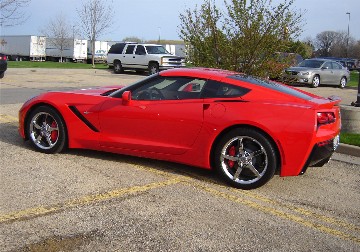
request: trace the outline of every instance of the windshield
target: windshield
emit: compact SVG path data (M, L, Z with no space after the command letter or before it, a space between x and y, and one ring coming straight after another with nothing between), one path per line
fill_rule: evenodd
M303 61L297 66L302 67L316 68L320 68L321 66L324 62L325 61L315 60L305 60Z
M146 46L147 53L150 54L170 54L164 47L159 45L160 46Z

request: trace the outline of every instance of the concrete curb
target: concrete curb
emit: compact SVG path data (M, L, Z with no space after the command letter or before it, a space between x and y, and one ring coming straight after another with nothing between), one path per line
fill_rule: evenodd
M343 154L345 154L353 156L360 157L360 147L354 146L353 145L349 145L341 143L338 148L337 148L335 152Z

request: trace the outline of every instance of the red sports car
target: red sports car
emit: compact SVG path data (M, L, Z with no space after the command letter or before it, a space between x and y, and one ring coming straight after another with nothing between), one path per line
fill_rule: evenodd
M214 168L229 184L242 189L251 189L261 186L271 179L276 171L282 176L294 176L304 173L308 166L321 166L327 163L339 143L339 135L341 124L340 117L339 100L334 98L323 98L274 82L267 81L235 72L213 69L191 68L189 69L175 69L164 71L146 78L130 86L107 87L65 92L51 92L42 94L25 102L19 113L19 131L22 138L29 140L37 150L46 153L55 153L67 148L83 148L171 161L208 169Z

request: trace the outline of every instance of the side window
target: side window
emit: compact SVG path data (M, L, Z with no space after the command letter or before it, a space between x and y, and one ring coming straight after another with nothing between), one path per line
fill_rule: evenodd
M332 63L333 69L342 69L342 66L339 64L334 62Z
M133 54L135 46L136 45L128 45L126 49L125 54Z
M202 94L202 98L223 98L240 97L244 95L250 91L249 89L229 84L217 81L212 80L208 80L210 81L207 81Z
M136 55L146 55L145 47L141 45L138 45L135 52Z
M204 86L206 81L201 79L181 77L165 77L159 76L155 79L152 79L147 83L133 90L132 91L132 100L172 100L195 99L200 98L200 94Z
M326 62L323 67L326 69L332 69L332 65L331 62Z

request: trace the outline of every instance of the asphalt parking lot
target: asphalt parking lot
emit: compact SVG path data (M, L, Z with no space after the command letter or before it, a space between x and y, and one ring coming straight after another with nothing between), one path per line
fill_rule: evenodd
M21 140L17 132L17 113L23 102L37 93L52 90L64 90L131 83L146 76L131 74L115 75L106 70L8 69L0 85L0 175L0 251L221 251L360 251L360 158L336 153L330 163L320 168L309 168L304 176L283 178L276 175L266 186L250 191L237 190L224 184L211 172L184 165L126 156L83 150L69 150L64 153L53 155L38 153ZM334 94L343 97L343 105L356 99L356 90L327 87L314 89L300 87L305 90L320 92L325 96Z

